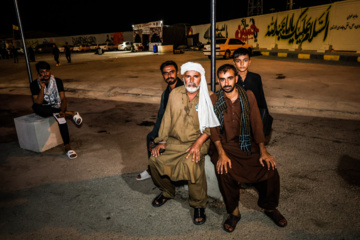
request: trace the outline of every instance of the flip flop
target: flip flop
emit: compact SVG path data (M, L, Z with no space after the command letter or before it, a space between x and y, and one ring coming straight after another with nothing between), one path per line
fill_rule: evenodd
M276 209L275 210L269 211L265 210L264 212L276 225L280 227L284 227L287 226L287 222L284 216ZM280 222L283 220L285 220L285 224L282 225Z
M223 227L225 231L230 233L234 231L238 222L239 222L241 218L241 214L240 216L236 216L232 214L230 214L226 220L223 225ZM230 226L227 229L226 225ZM232 228L232 230L228 229L231 228Z
M69 150L67 153L67 155L69 159L73 159L77 158L77 153L73 150Z
M205 223L206 221L206 219L205 208L195 208L194 211L194 216L193 221L195 225L201 225ZM200 221L195 220L198 218L202 218L202 220Z
M75 124L80 125L81 125L81 124L83 120L79 113L77 111L76 113L73 117L73 119L75 123Z
M149 171L145 170L139 174L136 178L136 180L143 181L141 180L145 180L151 178L151 175L147 172Z
M153 200L152 205L154 207L160 207L164 204L170 199L165 197L164 197L162 192ZM157 204L156 202L157 200Z

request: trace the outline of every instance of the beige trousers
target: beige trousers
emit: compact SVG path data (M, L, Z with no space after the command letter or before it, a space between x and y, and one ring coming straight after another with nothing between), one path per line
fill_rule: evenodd
M198 207L202 208L206 208L207 200L207 185L205 172L204 167L201 176L197 179L195 183L188 181L189 193L189 204L191 207L198 208ZM163 176L160 175L157 169L154 165L152 161L149 161L151 176L156 186L163 192L163 196L167 198L175 198L175 186L168 176L165 175Z

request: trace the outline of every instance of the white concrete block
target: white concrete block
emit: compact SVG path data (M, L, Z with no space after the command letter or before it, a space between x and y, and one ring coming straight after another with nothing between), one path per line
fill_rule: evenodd
M36 152L43 152L49 149L59 145L63 143L63 141L59 129L58 124L53 117L44 118L34 113L28 115L22 116L14 119L15 125L20 147L24 149L29 150Z
M207 184L207 195L218 200L223 201L223 200L219 187L217 178L215 172L215 168L211 160L209 155L206 155L205 158L205 169Z

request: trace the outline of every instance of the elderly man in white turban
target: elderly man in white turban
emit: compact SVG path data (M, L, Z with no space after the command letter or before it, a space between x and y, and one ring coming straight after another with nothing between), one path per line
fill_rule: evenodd
M204 68L198 63L187 62L181 66L181 73L183 76L184 85L173 90L170 95L165 113L160 126L159 135L154 142L159 144L152 151L152 155L149 161L152 179L162 192L153 200L152 205L155 207L159 207L175 196L175 187L173 183L176 181L187 180L189 189L189 205L194 208L194 224L198 225L203 224L206 220L205 210L207 202L207 186L204 165L204 157L208 153L209 145L210 128L219 126L219 122L214 112L212 103L210 99L205 74Z

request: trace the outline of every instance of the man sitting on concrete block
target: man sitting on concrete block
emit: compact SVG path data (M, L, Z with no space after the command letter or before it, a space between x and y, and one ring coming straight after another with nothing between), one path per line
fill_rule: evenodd
M183 75L184 85L176 88L170 93L167 105L161 123L157 138L153 141L157 144L152 150L149 161L151 176L155 184L162 192L153 200L152 205L155 207L160 207L170 199L175 198L175 186L174 182L188 180L189 198L189 205L194 208L194 216L193 220L194 224L199 225L204 224L206 220L205 210L207 202L207 187L204 166L205 155L208 151L210 141L208 141L210 133L210 128L220 125L215 115L208 91L204 68L199 63L187 62L181 66L181 74Z
M32 107L35 113L43 117L50 117L54 116L58 123L60 132L65 146L65 150L68 158L73 159L78 157L75 151L71 149L70 144L68 127L65 118L67 116L71 116L74 121L78 126L82 124L82 119L78 112L67 111L67 103L64 90L63 84L61 79L53 77L50 72L50 66L47 62L43 61L39 61L36 65L36 69L38 73L39 77L34 81L30 85L34 103Z
M239 77L236 73L236 69L233 65L225 64L219 68L217 72L218 80L221 89L212 95L211 99L214 105L214 111L220 123L220 127L211 128L211 142L209 154L214 165L220 188L229 216L223 225L225 231L232 233L241 217L238 205L240 198L239 188L241 183L245 183L252 184L257 190L259 194L258 205L264 209L264 213L272 219L278 226L283 227L287 226L287 221L277 209L279 201L280 187L280 182L275 160L267 151L264 144L265 140L262 122L255 96L251 90L245 91L241 86L236 84Z

